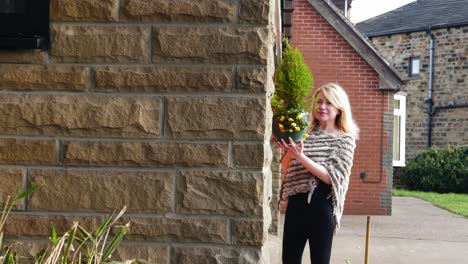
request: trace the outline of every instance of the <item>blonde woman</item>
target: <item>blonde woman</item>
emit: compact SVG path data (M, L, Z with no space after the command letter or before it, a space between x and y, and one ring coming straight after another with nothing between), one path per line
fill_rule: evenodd
M288 143L283 140L279 145L285 153L281 162L282 166L282 176L281 201L288 201L288 206L286 210L283 239L283 264L300 264L305 244L309 241L311 260L313 264L329 264L334 232L339 228L353 160L355 145L359 130L352 117L349 99L344 89L337 84L329 83L315 90L313 95L314 101L311 111L311 136L304 141L296 144L290 138Z

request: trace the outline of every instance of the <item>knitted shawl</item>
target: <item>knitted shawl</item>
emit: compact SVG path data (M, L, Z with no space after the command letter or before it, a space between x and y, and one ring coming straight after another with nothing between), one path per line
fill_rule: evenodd
M343 213L344 204L353 162L354 151L355 147L355 140L350 134L343 134L336 136L328 135L320 131L314 131L309 138L304 141L303 153L309 158L315 162L325 167L331 176L332 188L331 195L333 207L333 212L336 222L336 226L335 230L339 230L341 217ZM318 184L320 180L304 168L301 163L292 159L285 175L282 176L281 200L286 201L288 197L300 193L305 193L310 192L310 196Z

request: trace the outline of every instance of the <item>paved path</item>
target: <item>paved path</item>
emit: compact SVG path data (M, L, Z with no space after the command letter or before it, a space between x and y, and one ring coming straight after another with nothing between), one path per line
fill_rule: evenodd
M392 216L371 216L370 258L368 263L377 264L443 264L447 263L454 264L468 264L468 219L439 208L427 202L415 198L401 197L393 197ZM342 226L340 232L335 236L331 264L345 264L347 259L351 264L360 264L364 263L365 248L366 216L355 216L345 215L342 220ZM303 264L310 264L309 254L307 249L303 259Z

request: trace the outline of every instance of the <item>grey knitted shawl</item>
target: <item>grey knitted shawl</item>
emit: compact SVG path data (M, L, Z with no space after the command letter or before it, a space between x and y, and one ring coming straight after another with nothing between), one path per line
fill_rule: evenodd
M353 164L353 160L355 145L355 140L350 134L344 134L336 136L328 135L320 131L314 131L309 138L304 141L304 154L315 162L325 167L331 176L332 188L331 196L334 209L333 212L336 222L336 231L340 226L340 222L344 207L345 197L348 187L351 170ZM307 171L299 162L291 159L286 175L282 175L281 200L287 200L288 197L299 193L313 192L320 180Z

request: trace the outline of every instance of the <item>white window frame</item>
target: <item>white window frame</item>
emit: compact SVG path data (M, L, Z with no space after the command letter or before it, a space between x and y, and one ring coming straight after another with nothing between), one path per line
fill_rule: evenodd
M412 77L418 77L420 76L421 64L421 59L418 57L411 57L410 59L409 76ZM415 68L416 62L417 60L417 68Z
M393 159L393 166L396 167L404 167L405 165L405 145L406 123L406 96L401 94L395 94L394 96L394 100L399 102L399 109L394 109L394 116L396 116L400 117L400 130L396 131L397 127L396 129L394 126L393 133L399 133L400 137L399 147L400 159L396 160L394 156ZM392 155L393 153L394 144L392 147Z

